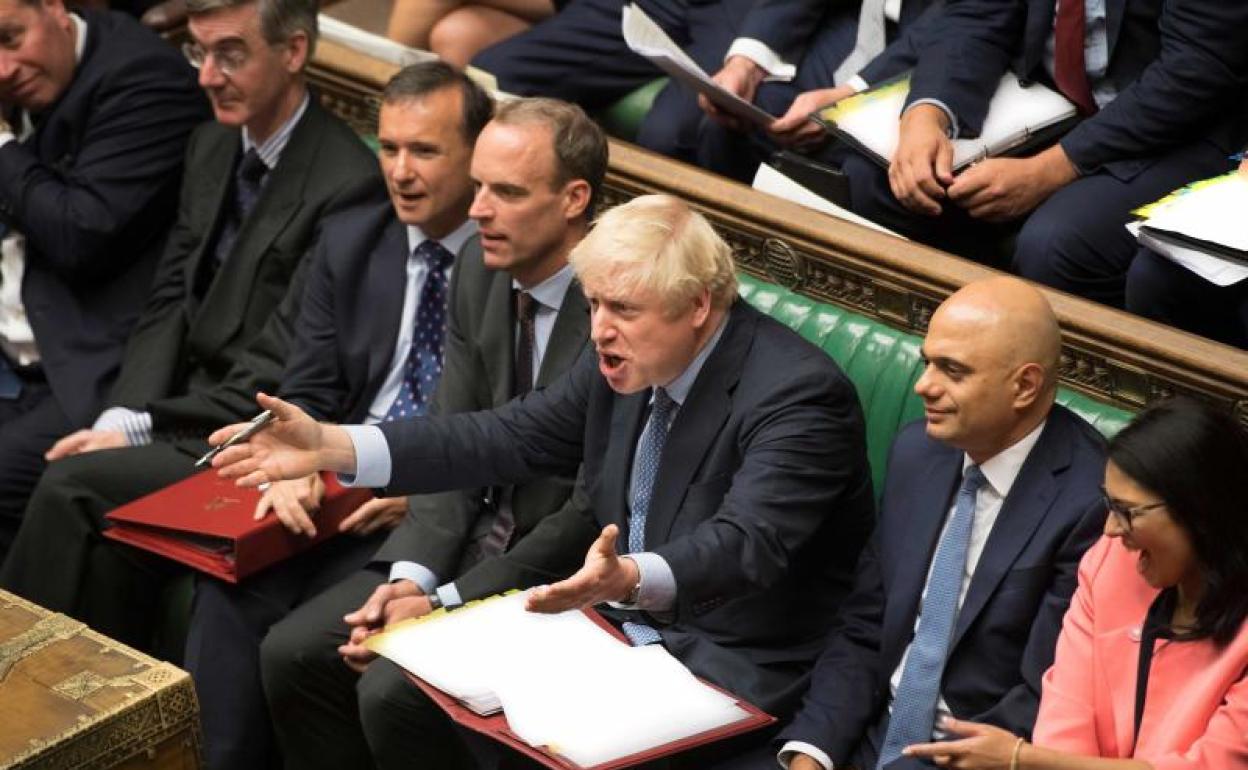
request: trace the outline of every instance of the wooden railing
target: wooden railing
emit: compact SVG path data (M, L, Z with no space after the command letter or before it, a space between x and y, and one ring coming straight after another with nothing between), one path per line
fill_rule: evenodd
M994 270L956 256L868 229L776 198L706 172L613 139L603 204L609 206L649 192L666 192L680 196L708 216L733 247L741 269L817 299L834 303L908 331L922 334L933 311L946 296L968 282L994 274ZM1044 290L1062 325L1064 341L1060 375L1065 384L1103 400L1132 409L1173 394L1199 395L1233 411L1248 428L1248 353L1050 289ZM322 43L310 72L325 104L363 134L375 132L379 90L396 68L343 46Z

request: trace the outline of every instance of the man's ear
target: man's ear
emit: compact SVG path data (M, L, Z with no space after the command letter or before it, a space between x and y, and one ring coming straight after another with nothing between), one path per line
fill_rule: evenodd
M287 49L285 66L289 74L297 74L304 69L309 54L309 40L307 34L301 31L295 31L286 42Z
M1014 376L1014 382L1016 391L1014 401L1015 408L1021 410L1028 408L1033 405L1044 391L1046 380L1044 369L1037 363L1027 363L1019 367Z
M592 189L587 181L580 179L573 179L564 186L564 217L569 221L579 218L584 215L592 197Z

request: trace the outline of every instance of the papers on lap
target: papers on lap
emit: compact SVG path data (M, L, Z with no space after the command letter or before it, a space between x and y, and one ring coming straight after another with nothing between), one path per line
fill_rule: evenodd
M701 681L659 645L632 648L591 611L541 615L524 610L525 593L514 593L469 604L451 612L439 611L418 620L402 622L367 641L369 647L412 673L433 696L430 685L478 714L503 713L486 719L461 719L454 708L440 702L461 723L512 746L551 767L580 768L622 767L644 756L656 757L768 724L772 718Z
M984 158L1020 154L1046 146L1063 134L1078 120L1075 106L1058 93L1037 83L1022 87L1016 76L1007 70L990 102L980 137L974 139L962 138L954 140L953 169L955 173ZM813 114L813 119L885 167L890 163L898 143L900 119L910 87L910 76L906 75L840 101Z
M735 116L764 127L775 121L775 117L719 85L664 32L647 14L633 3L623 7L622 20L622 32L624 40L631 50L650 61L661 70L673 78L705 96L718 107Z
M1218 286L1229 286L1248 278L1248 228L1244 220L1244 212L1248 211L1248 177L1238 171L1193 183L1133 212L1141 221L1129 224L1128 228L1142 244Z

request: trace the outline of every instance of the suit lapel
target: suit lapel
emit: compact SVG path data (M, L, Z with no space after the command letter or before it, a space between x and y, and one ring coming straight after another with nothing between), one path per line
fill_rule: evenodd
M980 557L958 616L950 649L954 648L985 605L1049 511L1057 491L1057 475L1070 464L1069 442L1066 438L1066 425L1056 408L1051 414L1039 440L1025 461L1000 511Z
M564 372L568 371L585 346L589 328L588 307L578 281L574 280L569 286L563 302L556 317L537 378L537 386L544 386Z
M479 345L489 383L489 391L493 405L498 406L511 400L515 392L516 331L515 300L511 278L505 280L491 280L490 289L482 318ZM486 272L487 279L495 273Z
M323 121L314 96L303 117L295 128L276 168L272 169L254 209L240 228L231 252L214 279L190 333L206 349L217 349L233 336L240 325L262 257L302 205L307 176L313 168ZM211 258L211 254L203 253L201 259Z
M1126 0L1108 0L1106 6L1107 62L1112 60L1125 16L1126 7Z
M241 152L241 134L235 131L232 142L223 142L209 162L204 164L204 168L218 171L215 177L208 173L196 197L207 202L200 210L211 221L202 222L194 229L204 235L187 263L189 267L185 273L186 297L196 298L195 283L204 268L203 260L214 258L212 254L219 228L225 215L227 199L234 168ZM196 312L200 303L196 302Z
M744 301L737 301L729 313L727 325L715 349L706 360L672 425L663 452L650 503L646 524L646 544L667 542L679 509L694 475L731 412L731 391L736 387L745 358L753 341L757 319L746 311Z
M927 463L907 487L915 492L909 499L912 506L904 521L890 520L889 524L896 529L901 524L903 528L883 535L900 538L895 553L895 567L890 580L886 577L886 608L882 626L886 650L896 648L895 658L885 653L884 660L900 660L900 653L911 641L922 595L937 542L949 512L953 491L961 478L963 452L933 442L933 450L927 454ZM885 559L894 557L894 549L884 549L880 558Z
M372 310L363 321L368 328L368 371L366 380L370 392L376 392L386 375L393 358L399 334L407 277L408 240L405 226L396 217L391 216L374 248L366 270L365 286Z

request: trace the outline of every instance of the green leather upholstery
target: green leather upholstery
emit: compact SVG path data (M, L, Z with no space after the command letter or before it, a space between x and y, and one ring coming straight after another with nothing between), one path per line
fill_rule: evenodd
M900 331L847 310L814 300L744 274L739 274L741 296L757 308L792 328L825 351L840 365L857 389L866 420L868 455L877 492L881 489L889 449L895 434L901 426L923 416L922 402L912 389L923 369L919 336ZM1086 419L1106 436L1111 436L1131 419L1130 413L1063 388L1059 392L1058 401Z
M631 142L635 141L639 127L658 93L668 81L667 78L659 78L636 89L615 102L596 116L606 132L621 139Z

